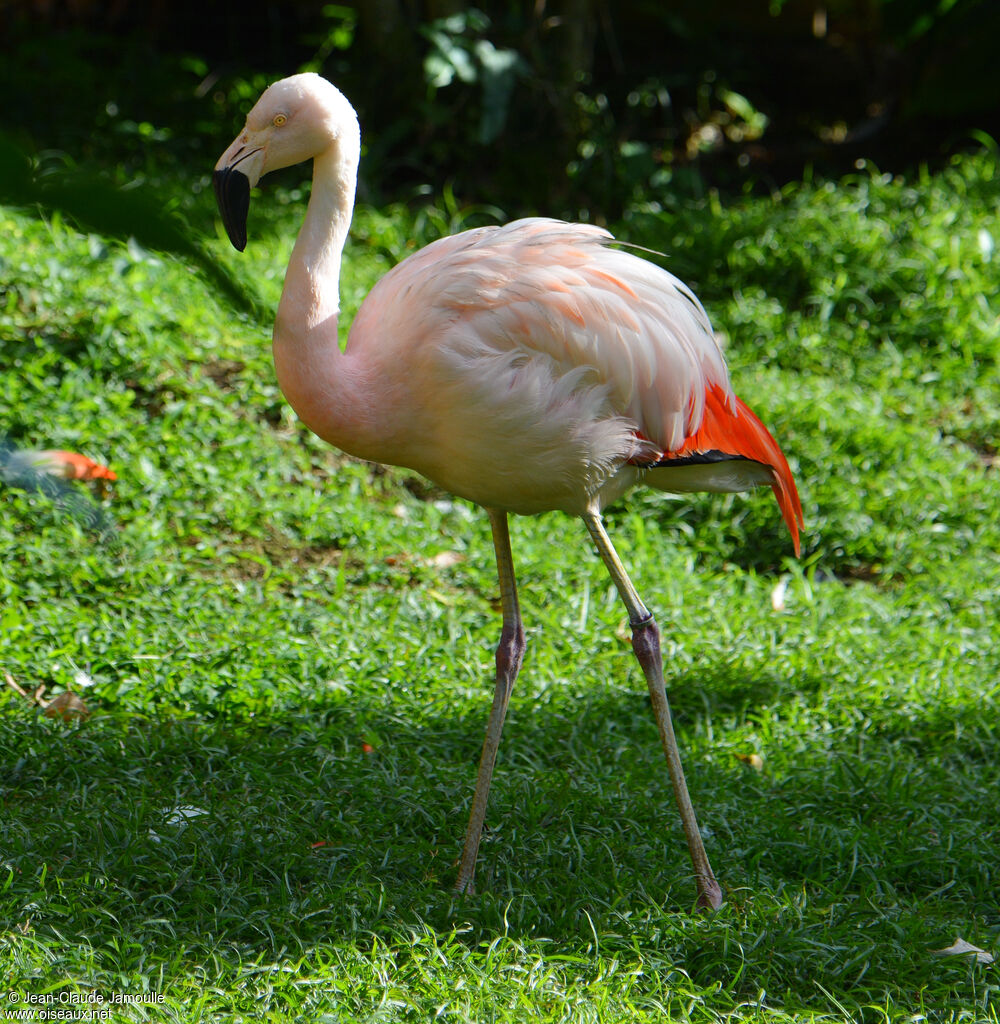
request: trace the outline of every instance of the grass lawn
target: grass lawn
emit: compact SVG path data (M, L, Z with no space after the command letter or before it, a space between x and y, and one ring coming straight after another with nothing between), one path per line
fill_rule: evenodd
M0 210L1 433L22 447L70 447L110 464L121 478L87 517L73 504L5 489L0 522L0 668L26 689L76 690L93 712L84 722L48 718L10 688L0 690L0 988L52 1011L90 993L136 999L104 1019L135 1021L725 1021L997 1022L1000 993L996 964L933 953L960 938L995 954L1000 946L1000 643L1000 534L997 156L988 151L904 182L867 169L843 183L808 182L770 198L633 209L618 234L669 253L669 266L696 288L725 337L736 389L780 439L799 480L806 516L803 559L795 561L771 495L674 499L641 491L608 512L609 530L663 629L667 680L694 801L728 902L714 916L692 916L694 885L643 680L628 648L623 611L580 523L554 514L511 524L530 646L508 715L473 899L450 896L491 694L499 599L486 516L406 473L351 461L308 436L281 400L269 361L270 322L233 309L192 265L9 210ZM457 216L431 208L358 211L344 271L345 326L378 275ZM247 255L210 242L219 259L273 309L302 207L292 191L270 188L254 206ZM206 169L189 220L213 232Z

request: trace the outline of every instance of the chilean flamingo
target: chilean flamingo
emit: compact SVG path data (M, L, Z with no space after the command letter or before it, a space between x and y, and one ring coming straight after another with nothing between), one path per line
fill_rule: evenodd
M645 675L695 873L700 907L716 908L723 896L709 863L685 782L664 686L658 628L627 574L602 523L601 510L639 482L667 491L741 491L770 484L798 553L801 506L788 462L764 425L731 391L727 369L702 306L686 286L666 271L614 245L610 233L593 226L536 218L464 232L435 242L403 261L375 285L354 320L344 352L337 338L340 263L352 216L361 143L356 113L341 92L316 74L301 74L273 83L259 98L240 133L215 165L214 184L224 225L235 248L245 249L250 190L269 171L313 159L313 181L306 215L289 262L273 331L273 355L280 388L302 421L325 441L359 458L411 468L449 491L484 507L490 518L501 593L502 629L496 656L495 691L455 888L472 893L476 861L502 725L525 647L508 532L508 515L559 510L582 518L629 614L634 652Z

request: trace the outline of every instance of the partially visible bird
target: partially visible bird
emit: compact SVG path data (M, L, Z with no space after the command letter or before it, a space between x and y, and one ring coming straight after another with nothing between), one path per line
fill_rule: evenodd
M6 483L21 486L34 481L38 474L69 480L102 480L113 481L118 478L114 471L79 453L62 450L37 450L0 448L0 476Z
M723 897L709 863L685 782L665 692L657 626L619 560L600 518L602 509L639 482L666 491L743 491L763 483L772 487L798 553L802 513L794 479L780 448L757 417L732 392L724 359L704 310L690 290L668 272L616 245L608 232L596 227L537 218L447 236L406 259L378 282L359 310L343 353L336 340L341 257L351 222L360 150L358 118L348 101L328 80L304 73L272 84L253 107L241 132L216 164L214 183L224 224L234 247L244 250L250 190L266 172L312 158L313 184L307 212L288 266L272 339L278 382L298 416L322 439L359 458L412 468L451 492L483 506L490 516L500 584L503 624L496 659L495 691L456 887L472 892L478 848L502 725L525 647L508 533L507 515L559 510L582 517L629 613L634 651L646 677L696 876L699 906L718 907Z
M45 495L89 528L96 530L103 535L110 535L112 525L102 510L88 495L78 493L68 481L95 481L99 492L102 496L108 483L117 480L117 475L112 469L76 452L50 449L40 450L18 448L6 440L0 439L0 483L6 486Z

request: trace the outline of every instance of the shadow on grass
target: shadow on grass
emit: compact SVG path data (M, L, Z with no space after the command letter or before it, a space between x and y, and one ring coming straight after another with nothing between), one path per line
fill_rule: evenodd
M3 779L0 886L9 873L2 924L97 944L105 926L140 947L153 939L186 947L231 945L247 955L427 927L448 928L470 920L475 941L502 930L571 940L655 909L687 911L694 897L689 865L646 697L604 693L552 714L513 702L501 752L480 865L481 897L454 902L449 891L463 833L487 707L486 693L480 714L455 716L428 708L412 723L389 707L358 707L346 701L234 721L100 715L77 727L10 714L0 728ZM981 816L992 770L988 758L961 759L962 750L997 752L997 733L972 706L956 715L928 711L901 736L869 731L863 756L836 738L804 746L778 771L753 772L723 752L710 759L693 742L691 701L680 701L678 724L694 798L718 874L729 891L731 914L752 916L755 903L771 904L784 890L814 894L830 914L879 903L871 924L912 913L914 928L926 894L942 889L971 912L992 906L991 853L1000 835ZM726 701L779 692L780 681L765 682ZM674 692L689 692L696 680L674 679ZM948 735L957 735L952 757L942 756Z

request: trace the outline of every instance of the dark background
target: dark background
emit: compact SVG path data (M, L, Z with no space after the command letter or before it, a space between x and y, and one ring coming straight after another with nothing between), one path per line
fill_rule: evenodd
M5 99L0 131L38 166L101 167L124 182L184 170L202 179L265 84L306 67L321 71L338 84L359 110L365 141L361 197L377 202L451 188L461 203L493 203L509 216L533 211L610 220L636 200L669 201L706 190L772 189L809 173L840 175L865 159L892 173L932 164L1000 132L999 5L995 0L586 0L460 3L377 0L367 3L268 2L0 0L0 83Z

